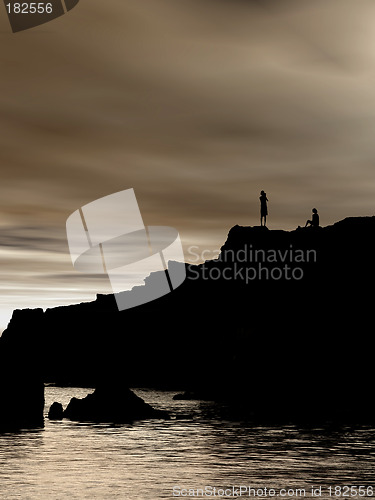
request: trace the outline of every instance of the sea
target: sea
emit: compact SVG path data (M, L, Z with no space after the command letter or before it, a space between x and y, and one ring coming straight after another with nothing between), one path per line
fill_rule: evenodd
M173 400L176 392L134 389L137 394L154 407L171 411L171 420L144 420L122 425L82 423L67 420L51 421L46 418L44 429L0 434L0 499L45 500L81 499L86 500L149 500L183 498L331 498L375 498L375 428L366 426L302 428L294 425L266 426L248 422L226 420L221 409L213 402ZM85 397L92 389L47 386L45 393L45 414L54 401L62 402L64 409L72 397Z

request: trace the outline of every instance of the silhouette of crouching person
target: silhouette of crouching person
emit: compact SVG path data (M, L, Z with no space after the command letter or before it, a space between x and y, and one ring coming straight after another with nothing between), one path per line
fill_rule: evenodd
M305 227L309 226L314 227L319 227L319 217L318 212L316 208L313 208L312 211L313 215L312 216L312 220L307 220Z

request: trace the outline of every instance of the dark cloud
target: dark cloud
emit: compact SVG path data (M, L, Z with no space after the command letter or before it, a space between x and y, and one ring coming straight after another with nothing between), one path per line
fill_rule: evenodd
M41 251L58 253L62 253L66 254L68 247L67 242L62 233L54 228L49 228L37 226L28 226L24 227L20 225L0 228L0 241L1 247L5 248L7 247L30 252L36 252ZM50 234L56 233L54 237Z

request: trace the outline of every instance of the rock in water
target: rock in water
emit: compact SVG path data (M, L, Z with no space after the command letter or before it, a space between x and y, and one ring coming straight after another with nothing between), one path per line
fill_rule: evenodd
M111 385L97 387L93 393L88 395L82 399L72 398L63 415L67 419L78 421L111 422L117 423L126 422L130 422L134 420L154 418L161 419L169 419L169 415L166 411L157 410L153 408L129 389Z
M44 419L43 415L44 407L44 385L42 381L31 376L29 379L24 380L8 378L0 371L1 375L0 386L0 399L1 403L0 414L0 432L5 432L28 428L38 428L44 426Z
M64 412L62 404L57 402L54 402L51 406L49 410L48 417L51 420L59 420L63 419L63 414Z
M0 432L13 431L26 428L38 428L44 426L44 384L40 369L41 365L39 355L41 351L27 329L23 332L23 339L13 342L11 335L6 344L5 336L0 337ZM24 314L28 318L40 315L38 310L36 313L26 310ZM35 356L30 346L32 342L37 349Z

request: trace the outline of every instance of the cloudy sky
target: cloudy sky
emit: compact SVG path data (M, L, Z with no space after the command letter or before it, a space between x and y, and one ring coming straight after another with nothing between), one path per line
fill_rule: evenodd
M70 214L90 201L124 189L134 188L145 224L173 226L179 230L188 260L190 244L213 252L225 241L228 230L234 225L259 225L259 191L264 188L269 199L269 228L290 230L305 223L315 205L319 210L322 225L328 225L347 216L373 215L375 195L375 1L358 0L82 0L71 12L45 25L13 35L4 9L0 5L0 278L1 296L0 329L5 326L13 308L46 307L92 299L97 292L109 291L106 280L77 273L72 266L66 241L65 222Z

